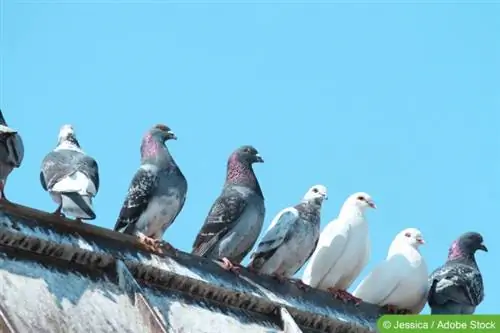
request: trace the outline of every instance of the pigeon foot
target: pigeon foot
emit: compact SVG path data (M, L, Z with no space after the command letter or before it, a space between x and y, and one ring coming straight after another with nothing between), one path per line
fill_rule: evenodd
M162 254L163 252L160 246L160 240L157 240L139 233L138 237L140 242L150 251L156 253Z
M289 279L290 282L296 285L297 288L306 292L310 291L312 288L308 285L304 283L301 279L291 278L293 279Z
M278 274L276 273L271 275L273 279L277 280L280 283L285 283L283 282L287 281L287 277L286 279L282 274Z
M410 311L406 309L401 309L394 305L388 304L383 307L385 310L387 314L397 314L402 315L411 314L411 311Z
M362 299L356 297L351 294L345 290L338 289L334 288L328 288L328 291L332 294L334 298L339 299L345 303L350 302L354 302L355 305L359 305L362 301Z
M236 274L240 274L241 270L241 266L236 264L233 264L228 258L224 257L221 259L223 264L222 267L224 269L232 272Z

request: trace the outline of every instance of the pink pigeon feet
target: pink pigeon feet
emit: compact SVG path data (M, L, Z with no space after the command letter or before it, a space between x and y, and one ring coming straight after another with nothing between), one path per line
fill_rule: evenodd
M310 290L312 288L306 284L300 279L297 279L293 278L289 280L291 283L295 284L297 288L306 292Z
M397 314L401 315L410 314L412 313L408 310L406 309L400 309L394 305L388 304L383 307L386 311L387 314Z
M222 260L222 268L226 270L230 271L236 274L240 274L241 270L241 265L235 264L232 263L228 258L224 257L220 260Z
M152 252L156 253L163 254L166 252L168 252L174 255L177 255L177 251L170 243L163 241L160 239L156 239L149 237L146 236L140 233L139 233L138 237L140 242L149 250Z
M275 273L276 274L272 274L271 276L280 283L285 283L283 282L287 281L287 277L286 279L283 275Z
M347 291L333 288L328 288L328 290L333 296L335 298L339 299L345 303L350 302L354 302L355 305L359 305L362 301L363 300L354 296L348 292Z
M62 213L62 204L58 206L58 207L53 213L56 217L64 219L66 217L64 213Z

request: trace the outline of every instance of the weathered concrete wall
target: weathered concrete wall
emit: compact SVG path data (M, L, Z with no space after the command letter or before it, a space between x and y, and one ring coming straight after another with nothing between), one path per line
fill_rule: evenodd
M0 304L19 332L30 332L31 323L21 321L22 313L39 326L32 332L83 332L96 331L96 325L100 325L98 332L135 332L139 331L198 332L282 332L284 327L280 309L287 308L295 321L304 332L376 332L375 322L380 313L377 307L363 304L358 308L347 306L333 299L326 293L315 290L304 292L292 284L277 284L273 279L255 275L245 271L239 277L220 268L217 263L181 252L173 257L156 255L145 251L135 238L86 224L56 220L51 215L21 207L0 206L0 243L0 252L11 251L10 258L4 255L0 261ZM38 259L20 260L12 253L15 246L40 255ZM59 267L61 262L73 262L70 268ZM22 293L25 284L35 291ZM54 330L49 321L55 323L60 330ZM37 301L31 302L30 294L34 294ZM13 285L3 281L17 281Z

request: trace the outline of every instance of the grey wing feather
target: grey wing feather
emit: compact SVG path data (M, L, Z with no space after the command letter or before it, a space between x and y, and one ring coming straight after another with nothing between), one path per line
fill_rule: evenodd
M136 223L149 204L150 199L153 194L154 190L158 185L159 179L156 169L146 169L141 166L134 176L130 184L128 192L121 209L114 228L115 231L120 231L132 224Z
M80 152L69 150L62 150L58 151L52 151L45 157L42 163L40 178L42 185L45 190L49 190L59 181L77 171L79 171L86 175L94 184L97 192L99 185L99 179L97 162L91 157Z
M478 270L475 268L468 265L457 263L451 263L443 266L432 273L429 280L434 289L432 290L430 299L429 300L430 304L434 303L441 304L451 301L461 304L467 304L476 306L483 300L483 286L482 279Z
M199 256L203 256L212 250L215 246L234 226L238 221L247 204L247 202L239 191L229 188L225 188L222 193L213 204L205 221L193 244L193 248L192 253Z
M24 146L23 141L20 135L15 131L6 126L0 125L0 132L3 136L2 143L4 146L6 157L5 155L6 161L15 167L20 167L24 157Z
M274 253L284 242L288 241L293 231L293 224L299 217L298 212L295 208L291 207L280 212L274 219L265 235L259 243L256 251L252 256L252 264L257 266L259 261L264 261L271 257Z

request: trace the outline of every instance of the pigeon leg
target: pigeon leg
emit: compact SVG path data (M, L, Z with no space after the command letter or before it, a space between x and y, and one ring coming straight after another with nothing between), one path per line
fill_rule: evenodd
M385 313L392 314L402 314L401 311L405 311L399 309L394 305L388 304L383 307L383 309L387 312Z
M220 260L222 260L224 269L232 272L236 274L239 274L241 271L241 266L236 264L233 264L228 258L224 257Z
M66 217L64 213L62 213L62 202L54 212L53 214L57 216L57 217L64 218Z
M345 290L338 289L334 288L328 288L328 290L333 296L334 297L341 300L345 303L349 302L350 301L355 303L355 305L359 305L362 301L362 299L356 297L351 294Z
M290 282L295 284L297 288L298 288L304 291L310 291L311 287L303 282L301 279L297 279L293 278L288 280L290 281Z
M8 202L9 202L7 198L5 196L4 189L5 185L3 181L0 181L0 200L2 200Z
M141 233L139 233L138 236L139 240L149 251L157 253L162 253L161 248L159 248L158 244L154 238L148 237Z
M280 283L283 283L288 280L281 274L275 273L271 275L272 277Z

